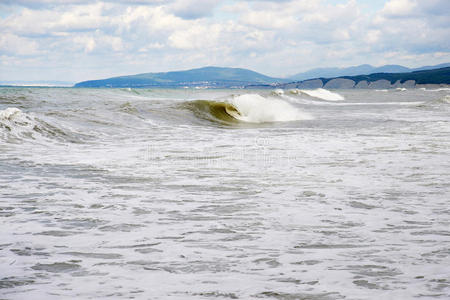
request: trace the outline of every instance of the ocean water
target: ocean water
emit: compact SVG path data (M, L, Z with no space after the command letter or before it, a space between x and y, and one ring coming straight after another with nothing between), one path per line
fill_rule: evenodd
M308 91L294 90L208 90L25 88L0 88L0 299L393 299L449 299L450 292L450 89Z

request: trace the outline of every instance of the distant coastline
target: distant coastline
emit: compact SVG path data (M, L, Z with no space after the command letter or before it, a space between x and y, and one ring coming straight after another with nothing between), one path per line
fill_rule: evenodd
M334 89L382 89L419 87L428 85L437 86L450 86L450 67L431 69L401 73L376 73L367 75L345 76L322 78L315 78L299 81L294 81L287 79L270 77L247 69L235 68L205 67L204 68L162 73L148 73L108 78L106 79L84 81L73 85L77 88L207 88L214 89L225 88L244 89L277 88L288 89L292 88L311 89L321 88Z
M277 78L264 75L247 69L235 68L207 67L189 70L160 73L148 73L115 77L104 79L83 81L75 84L62 81L0 81L0 87L15 88L19 87L36 88L47 88L51 87L60 88L64 87L85 88L173 88L178 89L182 88L207 89L272 89L276 88L285 89L297 88L302 89L315 89L319 88L332 89L384 89L407 88L450 88L450 67L431 69L434 67L428 66L416 71L398 73L378 72L377 73L346 76L337 76L310 78L305 80L296 81L289 78ZM437 66L448 65L442 64ZM347 70L352 68L342 69Z
M448 87L450 84L450 67L430 70L416 71L404 73L376 73L367 75L347 76L343 76L332 78L317 78L284 84L277 85L279 88L288 89L292 88L309 89L325 88L326 89L382 89L405 88L438 87Z

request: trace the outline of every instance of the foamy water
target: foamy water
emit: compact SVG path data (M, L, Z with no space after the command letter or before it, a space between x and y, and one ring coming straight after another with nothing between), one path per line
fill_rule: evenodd
M234 116L239 120L252 123L281 122L292 121L307 120L312 119L312 116L302 111L288 102L282 100L269 97L264 97L257 94L245 94L230 98L229 102L237 108L239 114Z
M343 96L338 93L327 90L322 88L317 88L319 89L309 90L293 90L294 92L307 95L321 100L332 101L341 101L346 99Z
M409 299L448 299L450 295L449 273L450 225L449 209L450 189L450 108L448 91L409 90L380 92L367 90L329 91L337 101L288 91L85 89L2 88L0 94L0 299Z

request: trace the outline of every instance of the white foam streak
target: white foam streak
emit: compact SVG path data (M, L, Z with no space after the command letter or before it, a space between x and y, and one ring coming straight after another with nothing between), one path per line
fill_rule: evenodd
M446 91L450 91L450 88L443 88L431 89L421 88L419 89L424 91L431 92L435 92Z
M317 88L319 89L311 90L300 90L300 92L315 98L328 101L341 101L346 99L341 95L322 88Z
M416 101L412 102L367 102L369 103L361 102L339 103L333 104L329 104L327 105L344 106L387 106L391 105L396 106L415 106L424 104L424 102L420 101Z
M234 117L242 121L253 123L276 122L281 122L313 119L310 115L302 111L290 104L282 100L273 98L265 98L257 94L244 94L232 98L228 101L235 106L241 115L234 115Z

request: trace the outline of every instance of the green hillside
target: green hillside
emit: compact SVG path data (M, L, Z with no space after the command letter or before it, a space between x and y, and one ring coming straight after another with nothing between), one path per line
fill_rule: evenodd
M132 87L136 88L155 87L189 87L193 86L216 87L240 87L252 84L272 84L286 82L286 79L273 78L250 70L238 68L203 67L203 68L181 71L158 73L148 73L110 78L106 79L85 81L75 84L75 87L111 87L115 88Z

